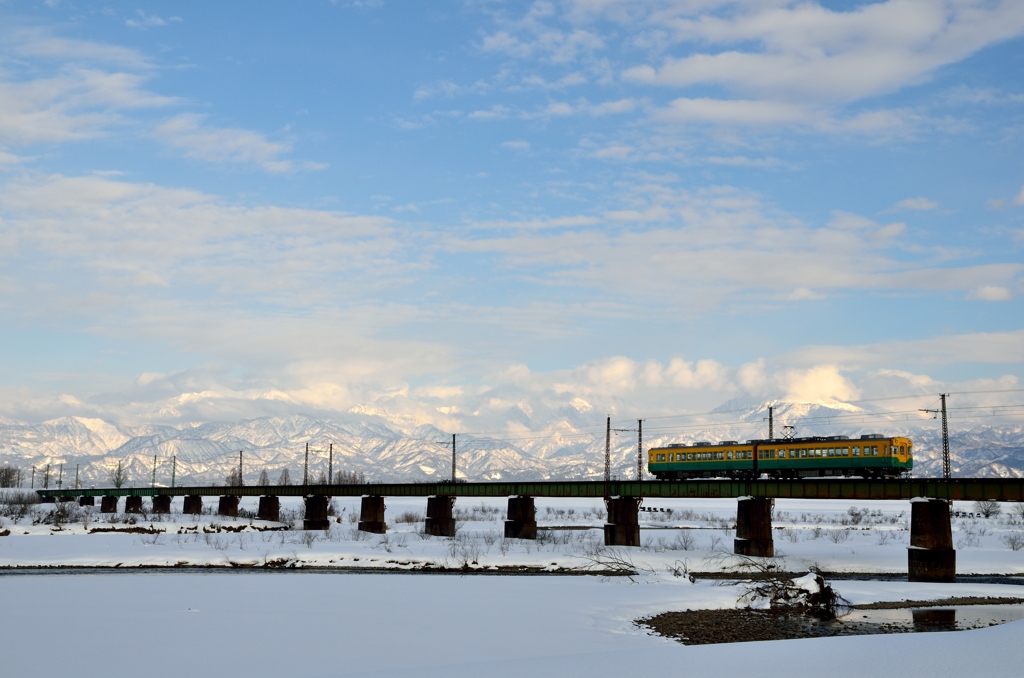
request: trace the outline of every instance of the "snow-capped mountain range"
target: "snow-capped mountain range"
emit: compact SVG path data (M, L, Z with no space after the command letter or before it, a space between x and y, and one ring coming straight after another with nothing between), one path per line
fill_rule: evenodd
M274 483L286 467L293 482L301 482L307 443L311 480L327 470L332 445L334 471L362 472L370 481L430 481L451 478L451 434L429 425L414 425L377 408L364 407L329 419L295 415L186 426L158 425L120 426L97 418L67 417L34 424L0 420L0 462L22 468L25 483L40 488L49 465L48 486L72 485L76 477L83 487L109 485L110 472L120 463L132 485L144 486L154 482L169 486L173 470L177 485L221 483L237 467L241 450L245 483L254 483L264 469ZM584 403L565 406L539 422L518 406L508 413L507 433L457 435L458 477L475 481L569 479L595 479L603 476L605 421ZM781 437L784 424L794 422L797 436L877 433L906 435L915 441L915 476L941 476L941 432L937 421L908 416L904 422L852 405L837 403L744 402L734 399L705 416L652 418L644 421L644 449L676 442L739 440L767 437L767 407L774 406L776 437ZM958 419L951 428L951 451L955 476L1024 477L1024 429L1019 425L992 426ZM623 478L635 478L637 445L635 420L629 423L614 418L612 444L612 473Z

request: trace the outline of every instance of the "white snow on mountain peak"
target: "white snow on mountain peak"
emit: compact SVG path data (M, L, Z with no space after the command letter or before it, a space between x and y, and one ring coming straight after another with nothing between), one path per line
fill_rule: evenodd
M406 413L394 414L375 404L357 406L330 417L295 414L231 421L173 425L152 423L123 426L97 418L67 417L38 423L0 422L0 460L26 468L76 464L84 485L103 485L119 461L136 483L150 484L155 456L158 484L169 484L173 457L177 484L222 482L242 452L246 482L253 482L264 468L274 481L285 467L293 478L302 478L306 446L310 447L310 473L315 478L329 469L362 472L369 480L430 481L451 477L451 432ZM605 419L588 402L578 399L560 404L507 402L485 426L486 432L464 431L474 420L462 419L456 431L459 476L471 480L589 479L603 476ZM767 436L767 408L774 407L776 434L791 421L797 436L875 433L909 435L915 442L915 474L923 476L938 475L941 467L940 429L936 421L911 418L903 421L848 403L764 401L734 398L707 414L653 419L644 423L644 449L671 443L762 438ZM950 432L956 475L1024 476L1024 426L990 426L958 419ZM621 421L614 427L624 429L612 436L613 474L626 478L635 476L636 434L630 421Z

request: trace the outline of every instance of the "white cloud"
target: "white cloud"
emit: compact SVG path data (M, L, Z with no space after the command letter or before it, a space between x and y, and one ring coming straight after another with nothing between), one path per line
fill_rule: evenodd
M290 172L300 168L308 171L323 169L327 166L320 163L302 163L298 165L292 161L280 159L280 155L292 150L289 144L269 141L261 134L248 130L216 127L203 125L204 116L186 113L174 117L156 126L155 135L164 143L184 151L185 156L211 162L232 162L253 164L273 173Z
M814 114L803 106L780 101L760 100L727 100L707 98L678 98L671 102L667 108L660 109L653 114L653 118L658 121L684 123L689 122L707 123L721 125L751 125L766 124L770 125L811 122Z
M508 270L528 272L532 279L554 286L600 289L624 299L639 297L650 303L671 302L685 307L706 308L752 296L767 298L813 298L843 290L970 290L985 286L1014 286L1024 268L1017 262L957 265L913 248L889 252L906 226L901 221L883 225L858 215L836 212L826 228L803 224L762 204L757 196L725 186L691 192L653 183L621 197L621 202L633 202L629 208L604 212L605 228L584 231L515 233L506 235L487 232L447 238L444 245L452 252L498 255Z
M676 41L738 48L666 59L659 67L641 66L626 70L622 77L640 82L677 87L711 84L723 85L740 92L810 101L848 102L896 90L926 78L938 67L961 60L984 47L1024 33L1024 7L1019 2L974 0L935 2L893 0L865 5L849 11L832 11L812 2L788 6L752 4L718 16L701 12L705 7L684 5L649 14L649 20L663 22ZM755 45L760 49L739 48L748 44Z
M40 142L59 142L85 139L103 135L112 128L127 123L118 112L129 109L165 106L175 102L174 98L160 96L146 91L141 86L146 78L135 74L107 72L77 68L67 68L58 76L20 82L0 79L0 143L22 145Z
M510 150L522 152L526 152L531 149L531 145L528 141L520 140L515 140L511 141L502 142L501 147L507 150Z
M1008 301L1013 299L1013 295L1008 288L999 286L983 286L970 292L967 298L988 301Z
M170 23L174 23L181 22L181 18L174 16L165 19L159 16L146 14L142 9L136 10L136 17L125 20L125 25L131 28L144 30L154 27L166 26Z
M144 70L153 67L150 59L134 49L103 43L50 36L37 31L8 32L3 36L16 54L23 56L57 60L63 62L73 61L78 62L82 61L113 65L134 70Z
M788 401L808 403L830 403L857 400L860 396L860 392L847 377L842 376L839 366L834 365L821 365L805 370L792 370L785 373L783 380L786 390L784 399Z
M1012 203L1019 206L1024 204L1024 187L1023 185L1020 191L1013 199Z
M508 108L502 105L493 105L490 109L482 110L476 110L471 112L468 117L471 119L480 120L494 120L503 119L508 116L509 110Z
M938 203L924 197L918 197L914 198L908 198L901 201L894 205L892 209L897 210L904 210L927 211L932 210L938 207Z

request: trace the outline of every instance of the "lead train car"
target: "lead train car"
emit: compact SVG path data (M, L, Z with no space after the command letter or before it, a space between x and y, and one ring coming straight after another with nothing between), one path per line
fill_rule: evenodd
M710 477L755 478L764 475L774 478L795 478L831 476L896 477L909 473L913 467L912 442L905 437L884 437L879 434L869 434L853 440L845 436L810 437L781 440L722 441L718 443L698 442L691 445L680 444L650 449L648 453L648 472L659 480L679 480Z

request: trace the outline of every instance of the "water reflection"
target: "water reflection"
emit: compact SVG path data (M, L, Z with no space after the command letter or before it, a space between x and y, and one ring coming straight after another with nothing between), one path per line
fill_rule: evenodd
M924 608L909 608L874 610L854 609L836 619L847 627L848 632L863 634L895 632L925 632L963 630L981 628L1017 620L1024 619L1024 604L1006 604L1002 605L976 605Z
M913 625L917 631L927 631L956 630L956 609L952 608L948 609L944 608L927 608L923 609L911 609Z

